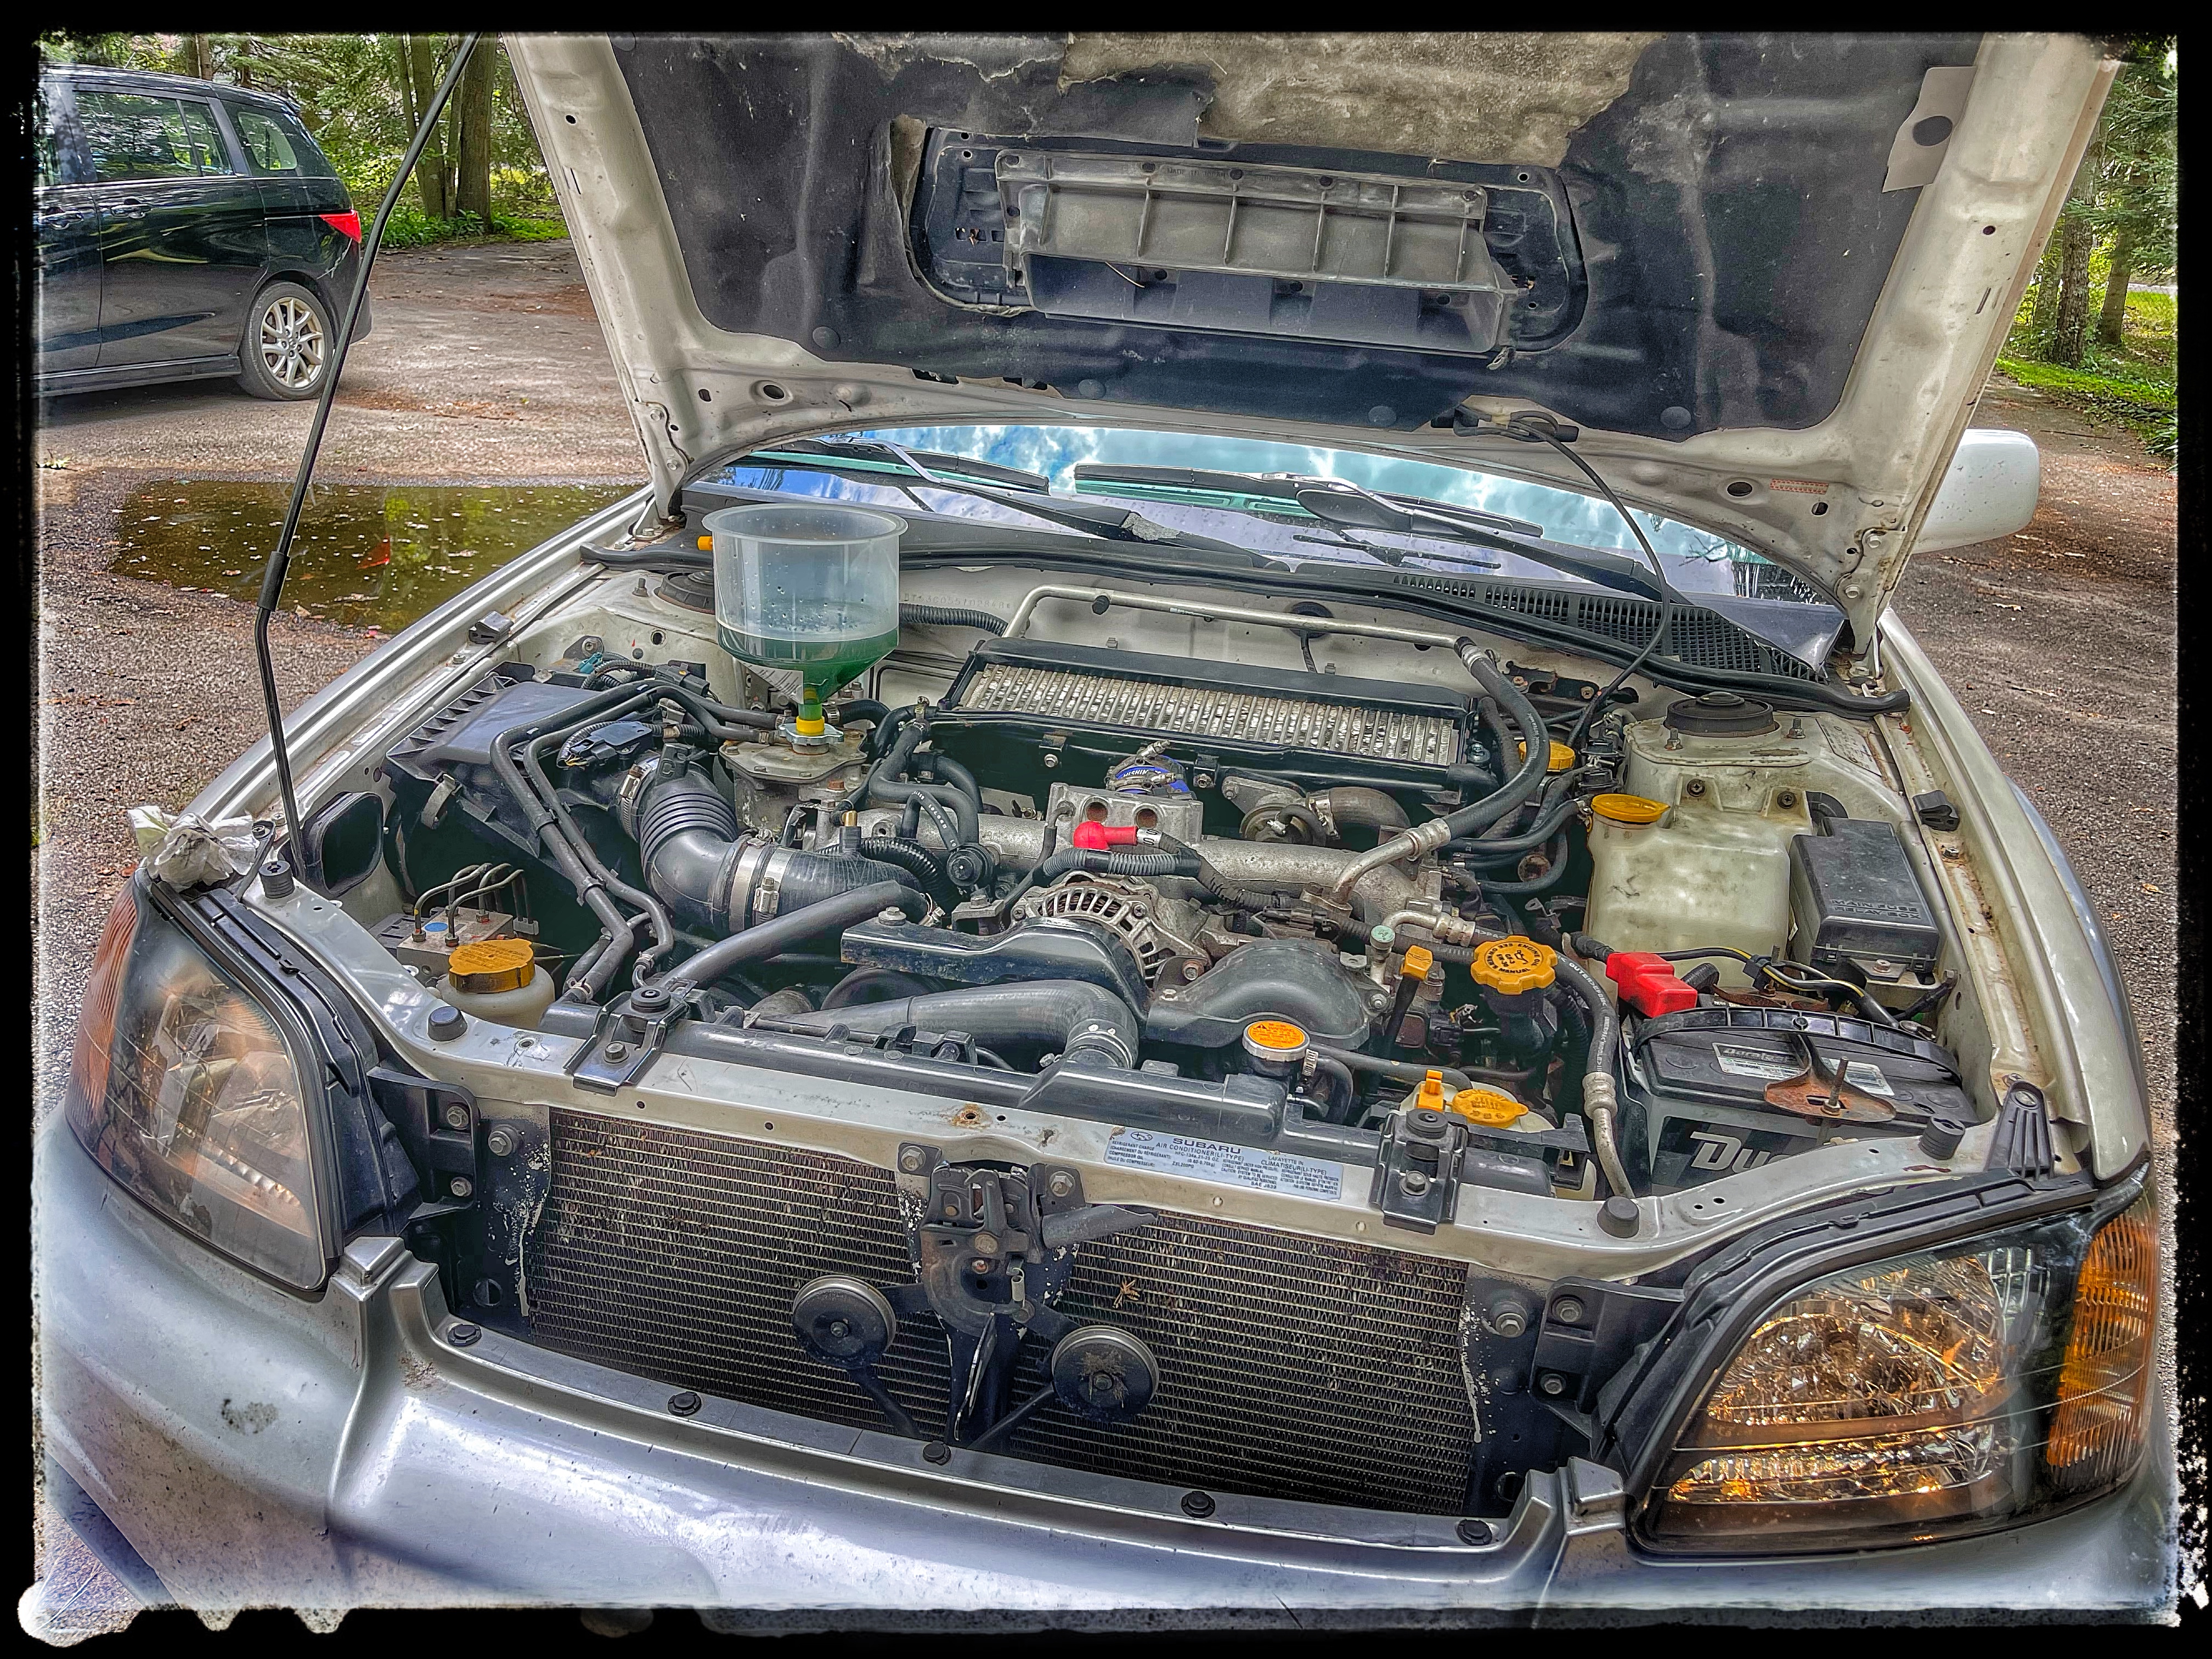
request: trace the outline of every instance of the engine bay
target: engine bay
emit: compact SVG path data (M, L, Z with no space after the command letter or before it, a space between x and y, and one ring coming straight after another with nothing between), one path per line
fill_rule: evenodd
M1915 825L1947 805L1899 794L1868 723L1723 693L1621 692L1428 629L1212 606L1214 615L1296 644L1301 666L1184 657L1041 631L1039 599L1080 594L1095 617L1207 611L1137 590L1036 588L1014 615L906 604L895 647L831 699L720 649L704 571L608 576L592 633L550 617L510 657L388 749L383 846L405 908L368 920L386 948L464 1013L592 1038L573 1071L580 1087L611 1090L637 1080L674 1023L775 1036L787 1050L908 1063L942 1093L947 1076L994 1074L1042 1109L1337 1155L1356 1143L1388 1225L1432 1231L1463 1185L1595 1202L1679 1190L1843 1139L1957 1135L1982 1118L1942 1024L1956 986ZM1461 684L1364 678L1315 665L1313 639L1355 631L1374 647L1458 657Z

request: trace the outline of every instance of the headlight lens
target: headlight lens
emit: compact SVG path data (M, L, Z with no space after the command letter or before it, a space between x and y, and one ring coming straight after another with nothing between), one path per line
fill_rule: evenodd
M89 981L79 1027L67 1114L72 1127L91 1156L133 1195L209 1243L275 1279L305 1289L321 1284L325 1266L301 1068L271 1016L174 928L152 915L142 918L135 892L126 889L111 915Z
M1647 1514L1646 1534L1661 1547L1740 1551L1827 1549L1921 1540L2021 1519L2108 1489L2132 1474L2143 1448L2154 1334L2158 1261L2155 1211L2149 1194L2094 1230L2081 1214L2039 1224L1962 1251L1920 1253L1838 1273L1802 1291L1759 1320L1722 1373L1664 1468Z

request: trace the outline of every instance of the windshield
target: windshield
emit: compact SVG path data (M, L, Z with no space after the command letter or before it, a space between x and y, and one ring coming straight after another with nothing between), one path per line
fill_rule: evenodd
M1148 466L1227 473L1286 473L1346 481L1383 495L1419 497L1527 522L1551 545L1624 554L1642 564L1636 542L1613 507L1601 498L1463 468L1346 450L1166 431L1066 426L945 426L858 429L842 438L896 445L950 479L955 457L1048 480L1054 495L1077 501L1115 497L1162 526L1234 543L1273 558L1370 568L1385 563L1586 585L1586 580L1539 560L1438 537L1334 528L1282 502L1237 511L1219 491L1189 491L1076 477L1077 468ZM1636 514L1675 589L1816 665L1824 657L1842 617L1814 589L1749 548L1651 513ZM1009 506L913 481L883 452L855 459L860 472L882 471L884 482L807 471L776 459L799 459L800 445L750 456L721 474L729 484L1007 521ZM1023 487L981 473L966 477L1018 499Z

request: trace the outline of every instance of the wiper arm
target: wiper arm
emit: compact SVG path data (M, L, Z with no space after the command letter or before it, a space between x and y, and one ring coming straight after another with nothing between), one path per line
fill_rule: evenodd
M1300 513L1336 528L1429 536L1510 553L1597 584L1646 598L1657 598L1659 591L1646 567L1633 558L1597 550L1567 550L1542 543L1543 526L1421 497L1380 494L1342 480L1290 474L1250 474L1171 467L1088 465L1073 469L1077 485L1119 485L1136 489L1198 491L1224 498L1213 504L1233 511ZM1406 550L1365 544L1364 550L1391 565L1413 556Z
M777 465L836 472L842 461L872 453L879 462L885 458L929 487L987 501L1060 526L1111 540L1233 554L1248 562L1254 557L1251 550L1231 543L1181 532L1152 521L1129 509L1095 506L1048 495L1041 501L1035 494L990 487L946 477L923 465L918 454L886 441L871 440L814 447L830 453L799 452L796 447L768 453Z

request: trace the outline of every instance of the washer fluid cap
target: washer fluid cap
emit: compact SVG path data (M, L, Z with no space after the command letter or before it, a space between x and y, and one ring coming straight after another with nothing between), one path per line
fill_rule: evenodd
M1729 736L1755 735L1775 730L1778 723L1772 705L1727 691L1715 691L1677 701L1669 707L1662 720L1669 729L1693 735Z
M1474 1087L1459 1091L1450 1100L1450 1109L1484 1127L1509 1127L1528 1110L1525 1106L1501 1091L1485 1087Z
M1590 803L1591 810L1595 816L1617 823L1632 825L1646 825L1656 822L1668 811L1668 804L1626 793L1607 793L1593 797Z
M1556 954L1550 947L1524 937L1514 936L1486 941L1474 948L1469 970L1476 983L1506 994L1516 994L1547 988L1554 982Z
M1552 740L1547 772L1555 774L1570 769L1576 763L1576 751L1570 746L1556 740ZM1527 753L1527 744L1522 742L1516 744L1517 754L1523 758Z
M456 989L465 992L488 994L519 989L530 984L534 977L534 949L530 940L519 938L501 938L460 945L451 954L448 969Z

